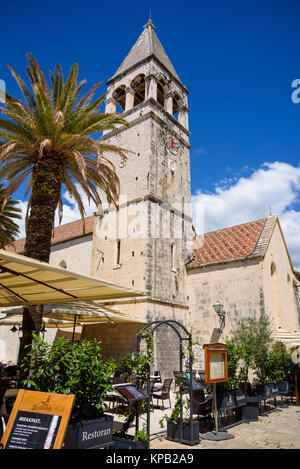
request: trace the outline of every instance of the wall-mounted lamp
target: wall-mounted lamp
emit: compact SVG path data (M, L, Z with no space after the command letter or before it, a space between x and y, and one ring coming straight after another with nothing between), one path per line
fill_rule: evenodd
M222 333L223 330L225 325L225 317L226 313L224 309L223 308L223 304L221 304L218 300L214 305L213 303L213 307L215 311L218 315L221 321L219 332Z

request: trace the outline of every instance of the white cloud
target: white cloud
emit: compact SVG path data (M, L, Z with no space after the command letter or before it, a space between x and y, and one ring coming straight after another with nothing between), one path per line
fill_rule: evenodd
M18 202L18 206L22 211L22 219L15 221L18 223L19 227L19 234L18 238L22 238L25 237L25 220L28 203L29 202L19 200Z
M65 192L62 199L68 202L68 204L63 203L63 216L61 224L65 224L79 219L81 218L80 212L76 203L74 199L70 197L69 193ZM80 196L83 203L85 210L85 216L90 216L96 211L96 207L92 200L89 202L88 198L78 184L75 184L77 190ZM56 213L55 226L58 226L59 223L58 218L58 213Z
M197 210L204 207L204 232L210 231L266 217L271 212L278 215L290 253L296 268L300 269L300 211L297 211L297 204L300 198L300 167L281 162L265 163L248 177L241 177L237 181L227 180L216 186L214 193L205 193L200 190L193 196L194 223L197 229Z

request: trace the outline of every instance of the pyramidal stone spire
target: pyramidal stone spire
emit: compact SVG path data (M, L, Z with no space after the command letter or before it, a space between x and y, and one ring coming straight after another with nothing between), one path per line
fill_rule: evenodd
M175 70L161 44L155 32L155 27L153 24L150 18L144 28L144 30L114 75L109 81L112 80L118 76L126 73L130 69L140 63L151 57L156 58L179 82L180 80Z

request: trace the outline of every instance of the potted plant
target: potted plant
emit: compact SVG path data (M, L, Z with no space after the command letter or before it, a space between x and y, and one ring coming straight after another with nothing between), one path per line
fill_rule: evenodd
M64 338L60 338L51 345L40 337L35 335L31 349L27 355L22 366L26 377L22 383L25 388L38 391L75 395L75 399L69 426L65 437L64 448L79 448L84 449L112 445L113 417L104 413L105 407L104 400L108 391L112 390L112 379L116 366L113 358L106 361L101 360L101 346L95 339L91 341L85 340L81 342L71 342Z
M159 421L161 428L164 428L164 421L168 422L167 423L167 440L178 442L190 445L194 445L199 443L199 420L193 420L192 425L192 437L191 434L191 424L189 416L189 412L190 408L187 401L188 397L187 395L181 395L180 391L176 391L175 402L172 412L170 416L166 415ZM184 375L180 379L180 387L182 386L184 379ZM182 410L182 421L181 418L181 408Z
M257 363L256 374L262 384L257 386L258 392L260 389L264 397L275 397L281 394L288 394L289 390L289 380L294 374L296 366L293 362L291 356L286 349L285 345L281 342L277 341L272 346L263 360Z
M141 429L143 430L139 430L135 436L126 435L126 438L119 436L114 435L113 438L114 443L113 445L113 449L147 449L148 437L147 433L145 429Z

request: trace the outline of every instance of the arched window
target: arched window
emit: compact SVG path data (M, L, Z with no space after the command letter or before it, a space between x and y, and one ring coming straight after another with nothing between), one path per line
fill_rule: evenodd
M273 276L276 271L276 267L274 262L271 263L271 269L270 267L271 272L271 276Z
M116 112L118 112L122 113L125 109L125 104L126 96L125 89L126 89L125 85L122 85L116 89L113 94L113 97L117 104L116 108Z
M176 92L174 92L173 97L173 115L177 120L178 118L178 110L182 105L182 99L180 95Z
M131 87L134 91L134 106L136 106L145 100L145 78L144 74L141 74L131 81Z

